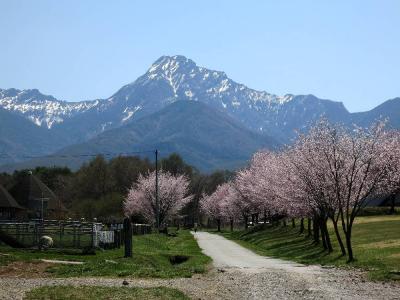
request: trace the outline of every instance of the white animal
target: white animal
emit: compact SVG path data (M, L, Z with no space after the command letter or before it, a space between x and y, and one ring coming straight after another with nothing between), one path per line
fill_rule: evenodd
M54 242L52 238L48 236L42 236L39 241L39 248L42 249L46 250L47 249L52 247Z

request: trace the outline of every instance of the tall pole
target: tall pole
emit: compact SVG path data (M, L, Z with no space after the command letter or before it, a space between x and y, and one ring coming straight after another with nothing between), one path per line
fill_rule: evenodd
M155 153L155 160L156 178L155 186L156 206L156 225L158 232L159 230L159 225L160 227L159 220L159 203L158 186L158 151L156 148Z

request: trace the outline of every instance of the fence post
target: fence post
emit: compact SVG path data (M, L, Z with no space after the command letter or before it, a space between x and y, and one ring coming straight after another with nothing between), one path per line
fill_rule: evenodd
M73 225L73 246L75 249L76 245L76 227L74 223Z
M93 222L91 225L91 229L90 233L91 237L91 248L94 248L94 226L95 226Z
M123 229L120 230L121 236L121 244L122 246L125 245L125 233Z
M132 234L133 236L132 229L132 225L129 218L125 218L124 221L124 225L125 247L125 256L123 257L132 257Z
M62 238L63 230L63 224L61 221L59 224L59 247L62 248L63 248Z
M120 239L119 234L119 230L115 229L114 231L113 229L114 236L114 240L113 245L114 243L114 248L120 248L120 242L119 237Z
M77 247L80 248L80 242L81 232L81 228L82 224L79 224L78 230L76 231L78 231L77 242Z

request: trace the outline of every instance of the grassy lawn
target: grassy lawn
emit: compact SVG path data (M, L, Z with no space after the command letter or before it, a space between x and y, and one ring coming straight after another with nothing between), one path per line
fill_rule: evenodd
M62 286L54 286L52 287L42 287L31 290L26 295L24 299L29 300L106 300L111 300L115 299L126 300L136 300L147 299L151 300L184 299L190 299L181 292L175 289L161 287L153 288L140 288L118 287L104 287L84 286L80 287Z
M64 265L56 264L52 265L46 269L46 273L50 273L52 276L61 277L98 276L115 277L157 277L161 278L182 277L190 277L195 273L201 273L207 271L207 264L212 260L202 253L195 240L188 230L180 230L176 237L171 237L161 234L153 234L138 236L134 236L133 243L133 258L123 258L124 252L123 247L120 249L97 251L95 255L83 255L75 253L61 252L53 250L44 251L30 250L20 250L7 247L0 247L0 265L5 265L17 261L34 262L40 259L50 259L80 261L85 263L82 265ZM170 260L175 256L183 256L188 258L183 262Z
M395 216L382 216L360 217L356 219L356 223L353 230L353 244L356 261L349 264L346 263L346 258L340 257L338 244L331 227L331 237L334 248L334 252L330 254L323 250L321 246L312 245L312 241L304 236L298 234L299 227L292 228L290 223L285 227L268 227L263 229L262 226L250 229L247 231L238 231L230 232L226 231L222 233L225 237L236 241L240 244L262 255L283 258L307 264L312 264L331 265L345 267L358 267L368 271L370 279L377 280L400 280L400 215Z

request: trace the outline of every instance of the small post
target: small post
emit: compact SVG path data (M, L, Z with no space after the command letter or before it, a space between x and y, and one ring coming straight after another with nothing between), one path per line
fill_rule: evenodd
M132 257L132 225L129 218L125 218L124 221L124 228L125 244L124 242L125 248L125 253L124 257Z

